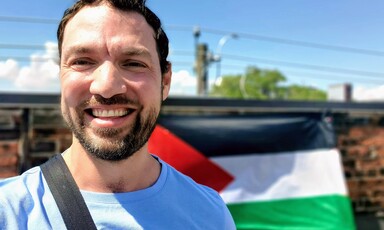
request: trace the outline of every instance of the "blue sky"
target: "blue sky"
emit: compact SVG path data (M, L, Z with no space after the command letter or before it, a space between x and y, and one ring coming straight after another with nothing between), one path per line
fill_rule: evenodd
M195 81L193 69L194 57L194 45L193 28L197 26L201 28L199 42L207 44L211 52L215 53L219 41L222 37L231 33L238 33L238 39L229 39L222 48L221 74L242 74L247 66L256 66L260 68L276 69L282 72L287 78L286 84L301 84L318 87L325 90L330 84L353 83L355 98L362 100L374 99L379 100L384 99L384 37L384 2L377 0L368 1L346 0L333 1L329 0L321 1L294 0L288 1L258 0L203 0L197 1L177 0L147 0L149 7L160 16L170 39L171 51L170 59L174 64L174 78L173 93L195 94ZM56 28L64 10L74 2L70 0L29 0L16 3L12 0L2 0L0 5L0 91L24 91L59 92L57 70L53 63L41 60L54 60L55 52L50 51L56 42ZM216 65L212 64L209 69L209 78L212 82L216 76ZM24 22L24 18L51 19L42 23ZM28 45L41 46L41 49L22 49L20 45ZM19 45L11 49L9 45ZM21 21L14 21L15 17Z

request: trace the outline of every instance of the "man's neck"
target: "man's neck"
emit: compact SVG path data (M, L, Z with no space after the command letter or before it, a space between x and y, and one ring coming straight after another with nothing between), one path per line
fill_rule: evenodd
M160 175L161 167L159 162L146 151L146 146L127 159L115 162L101 160L91 156L81 147L80 148L73 144L64 155L64 159L79 188L83 190L95 192L107 193L128 192L140 190L149 187L154 184Z

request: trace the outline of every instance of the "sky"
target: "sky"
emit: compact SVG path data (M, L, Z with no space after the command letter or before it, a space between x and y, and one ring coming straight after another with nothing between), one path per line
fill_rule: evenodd
M208 75L210 84L217 83L221 75L242 75L249 66L265 69L277 70L287 77L286 85L300 84L326 90L331 86L349 83L353 88L353 98L357 101L384 101L384 1L378 0L365 1L357 0L319 1L297 0L285 1L261 0L147 0L148 6L159 16L170 39L170 60L173 64L173 75L171 95L196 96L196 75L193 68L194 64L195 43L194 30L199 27L201 34L196 42L206 44L212 55L221 57L220 69L214 61L209 67ZM56 43L56 29L63 13L74 1L70 0L37 0L19 1L16 5L14 0L0 0L0 92L24 92L57 93L61 91L58 74Z

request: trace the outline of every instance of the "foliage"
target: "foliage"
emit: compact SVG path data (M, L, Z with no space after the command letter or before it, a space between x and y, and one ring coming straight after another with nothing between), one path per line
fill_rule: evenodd
M281 86L286 81L286 77L277 70L264 70L253 67L249 67L244 75L230 75L222 77L219 83L214 85L210 92L210 96L233 98L241 98L245 99L248 98L264 100L270 99L289 100L326 100L326 94L324 91L310 87L297 85L287 86Z
M288 94L287 99L292 100L316 100L325 101L327 98L327 96L325 92L321 90L315 88L297 85L292 85L286 89L287 93Z

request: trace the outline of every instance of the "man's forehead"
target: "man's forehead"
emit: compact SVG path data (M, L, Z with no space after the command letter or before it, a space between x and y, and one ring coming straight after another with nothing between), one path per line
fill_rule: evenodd
M105 23L109 23L108 28L113 31L114 30L127 30L134 31L138 33L142 32L150 34L154 39L156 34L151 25L148 23L143 15L135 11L124 11L115 8L108 5L102 4L104 5L87 6L82 9L73 16L68 22L64 30L64 35L70 33L78 32L80 29L84 30L88 29L92 31L102 28Z
M80 19L80 21L88 21L92 22L94 20L92 19L97 19L100 15L104 15L104 17L107 17L113 15L114 20L120 20L129 23L141 24L145 24L149 26L150 27L145 18L142 14L133 10L125 10L119 9L108 4L104 3L104 4L93 5L89 5L85 6L76 13L68 22L69 23L72 21L77 21L77 19Z

